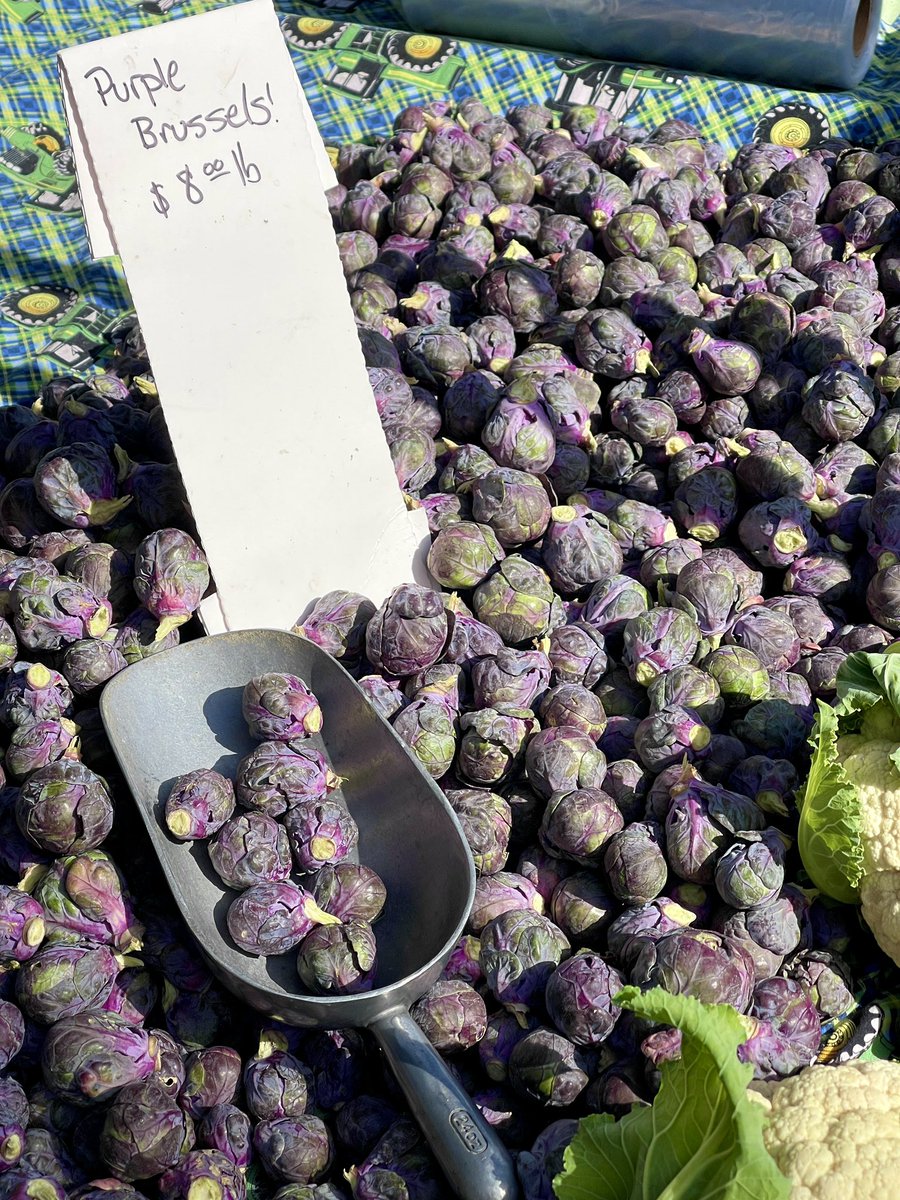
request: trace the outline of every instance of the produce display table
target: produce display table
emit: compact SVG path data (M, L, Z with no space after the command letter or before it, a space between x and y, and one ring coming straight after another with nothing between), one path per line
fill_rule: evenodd
M834 132L860 143L881 141L900 132L900 88L891 89L900 57L900 1L886 0L881 39L873 67L857 93L813 94L573 58L550 53L411 34L386 0L326 0L322 5L284 0L276 4L296 67L324 140L330 144L383 137L396 111L423 98L476 96L499 111L517 102L592 103L651 126L674 116L698 123L724 143L734 146L755 137L803 147ZM87 248L56 70L56 52L66 46L221 6L214 0L149 0L144 4L102 4L81 0L0 0L0 402L32 402L41 381L53 372L85 372L102 353L107 334L130 308L123 277L113 261L92 262Z

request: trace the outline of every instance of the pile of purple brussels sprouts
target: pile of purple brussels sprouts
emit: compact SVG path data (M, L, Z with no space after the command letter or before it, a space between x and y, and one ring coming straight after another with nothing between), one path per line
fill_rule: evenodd
M524 1200L552 1200L552 1182L580 1116L650 1103L680 1037L619 1010L612 1000L626 982L733 1004L748 1030L740 1053L759 1079L779 1079L813 1060L824 1033L891 975L855 913L813 893L793 842L815 700L833 697L836 668L851 650L884 649L900 631L900 142L865 151L833 138L806 155L769 143L744 146L733 161L691 125L671 120L650 133L593 108L518 107L499 118L473 100L405 109L388 140L340 150L330 203L363 351L400 485L431 522L430 570L443 591L404 585L380 605L346 592L321 597L298 630L340 659L447 796L471 846L479 877L470 922L440 981L414 1007L414 1017L516 1157ZM200 632L190 619L208 585L138 326L120 329L105 374L48 380L34 409L0 408L0 444L8 480L0 495L0 701L6 785L0 794L0 1200L349 1200L444 1200L449 1191L377 1049L365 1033L271 1027L214 982L176 913L103 734L96 701L104 682L131 663ZM265 800L232 815L225 790L218 871L245 896L286 866L276 770L316 708L306 701L285 726L259 725L261 760L241 783ZM174 837L209 820L186 789L169 806ZM323 910L345 886L334 863L328 893L313 892Z
M351 861L359 840L359 826L334 791L341 781L330 769L326 755L308 740L323 729L322 709L312 691L296 676L275 671L250 680L243 690L242 711L251 734L260 743L237 764L234 782L214 769L199 768L176 779L165 802L165 822L171 834L179 841L209 840L209 861L222 884L241 893L229 903L225 921L234 944L246 953L265 957L296 952L298 977L305 990L318 995L359 993L373 988L377 969L376 938L372 926L384 908L387 894L383 880L370 868ZM244 810L235 817L236 803Z

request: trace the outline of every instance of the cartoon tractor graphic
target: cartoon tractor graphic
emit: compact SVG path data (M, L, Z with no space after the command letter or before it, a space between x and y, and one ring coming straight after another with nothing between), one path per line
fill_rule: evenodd
M754 131L754 140L772 143L797 149L813 149L830 136L829 121L825 114L813 106L798 102L790 102L777 105L770 109L757 121Z
M37 19L43 15L42 5L34 0L0 0L0 15L4 14L8 15L14 20L24 23L28 23Z
M664 71L646 67L632 67L561 56L554 61L561 73L556 93L548 106L559 111L571 105L590 105L608 111L618 119L624 118L633 108L644 90L675 91L683 84L683 77Z
M84 370L90 367L108 342L113 331L125 319L120 315L112 316L81 299L74 289L52 285L28 285L0 295L0 314L22 327L32 329L50 327L54 337L37 352L72 370Z
M387 31L334 20L324 17L286 17L282 22L283 33L290 46L310 54L328 65L324 85L356 97L369 98L375 95L384 80L392 80L440 91L452 90L462 74L466 64L457 53L457 42L440 36Z
M0 175L30 190L25 202L28 206L55 213L76 214L81 211L72 151L65 147L63 135L45 122L37 121L23 126L0 125Z

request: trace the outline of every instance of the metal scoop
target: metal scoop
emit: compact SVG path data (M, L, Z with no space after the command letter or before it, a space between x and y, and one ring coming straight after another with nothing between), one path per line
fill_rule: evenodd
M378 1040L428 1141L456 1194L464 1200L511 1200L519 1194L510 1156L409 1014L408 1007L437 980L467 921L474 894L475 868L460 825L445 797L339 663L310 641L283 631L253 630L221 634L186 643L142 661L114 678L103 691L100 707L109 740L134 797L177 904L214 975L247 1005L297 1027L367 1027ZM340 793L360 828L359 859L383 877L389 898L376 926L378 969L374 991L346 997L303 996L294 954L259 959L237 949L227 933L226 912L236 894L225 887L214 872L204 843L175 843L163 820L165 801L176 776L206 766L232 776L237 762L254 747L241 713L241 695L247 680L274 670L301 677L318 698L324 715L324 730L312 741L327 753L333 770L344 779Z

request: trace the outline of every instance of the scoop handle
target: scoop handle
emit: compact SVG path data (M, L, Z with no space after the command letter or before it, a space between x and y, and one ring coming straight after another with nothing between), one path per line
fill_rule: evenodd
M456 1195L462 1200L516 1200L519 1191L515 1169L509 1154L462 1087L451 1074L407 1010L392 1010L369 1026L382 1048L414 1115Z

